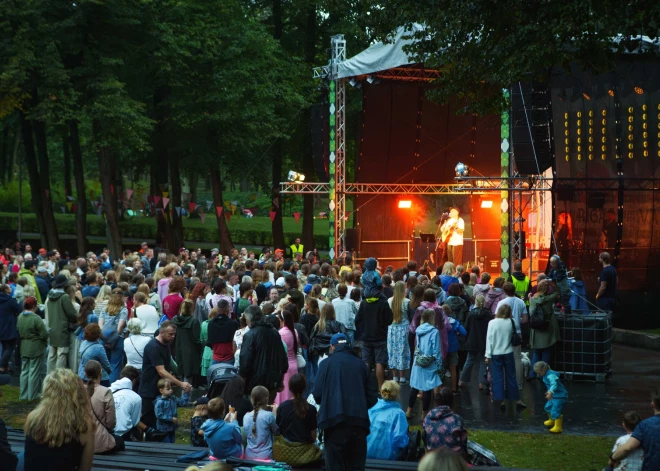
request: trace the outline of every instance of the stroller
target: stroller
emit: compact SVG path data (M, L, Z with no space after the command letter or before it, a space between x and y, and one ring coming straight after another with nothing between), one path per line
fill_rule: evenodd
M238 369L232 363L219 363L209 367L207 371L207 375L209 387L207 396L211 399L219 397L227 383L232 379L238 375Z

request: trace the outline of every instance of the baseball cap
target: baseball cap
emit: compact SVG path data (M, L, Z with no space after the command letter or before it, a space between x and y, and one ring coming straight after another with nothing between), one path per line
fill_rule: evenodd
M277 279L275 284L279 287L284 287L285 285L285 279L282 277L281 277Z
M9 383L11 379L11 375L7 374L0 374L0 386L9 384Z
M214 252L219 253L219 249L218 248L214 248L210 251L213 253Z
M37 270L38 273L46 273L48 272L47 268L43 266L39 266Z
M342 333L336 333L331 337L330 346L334 346L338 344L346 344L348 343L348 339L346 335Z
M303 290L305 294L309 294L310 293L313 286L311 283L309 283L304 286Z
M183 247L181 248L180 248L178 252L180 253L178 254L184 253L186 250L187 249Z
M283 249L276 249L275 252L275 254L279 255L283 255L284 253Z
M38 252L41 255L46 255L47 253L46 249L44 248L40 248Z
M197 399L194 405L196 406L199 405L204 405L209 403L209 398L206 396L202 396Z

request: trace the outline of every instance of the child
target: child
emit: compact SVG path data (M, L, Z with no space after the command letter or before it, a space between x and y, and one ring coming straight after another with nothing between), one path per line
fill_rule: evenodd
M243 421L243 428L247 436L247 446L245 452L246 459L267 460L271 460L273 456L272 448L275 435L279 434L279 429L276 423L276 405L272 405L272 412L268 406L269 392L264 386L257 386L252 389L251 396L251 400L254 410L245 414Z
M381 296L382 280L380 274L376 271L377 267L377 259L371 257L366 260L364 265L365 271L361 278L364 289L364 299L372 298Z
M564 406L568 399L568 395L567 391L559 379L559 374L551 369L547 363L540 361L534 364L534 370L537 375L543 378L544 383L548 390L545 397L548 401L545 406L545 410L548 415L548 420L544 422L544 426L551 427L550 432L555 433L562 433L563 417L562 413Z
M198 432L199 435L203 435L209 447L211 460L222 460L232 457L241 457L242 453L242 435L236 419L236 412L230 412L225 419L225 404L223 398L215 398L208 402L208 412L209 420L206 420Z
M154 400L154 408L157 421L157 431L168 433L163 441L165 443L175 443L175 431L178 421L177 414L177 407L186 405L189 399L189 393L184 392L181 398L172 397L173 392L170 380L166 379L160 379L157 384L158 389L161 395Z
M460 346L458 336L467 337L467 332L458 319L452 317L452 308L447 304L443 304L442 307L445 315L449 320L451 330L447 330L448 346L448 351L447 362L449 366L449 370L451 377L452 389L453 395L459 395L460 393L458 389L458 376L457 372L458 360L458 353Z
M192 446L207 447L207 443L204 439L204 435L198 433L201 429L202 425L206 422L209 416L208 410L209 398L205 396L198 399L195 403L195 409L193 417L191 417L191 422L190 441Z
M644 454L642 447L640 447L627 454L626 458L625 458L620 461L619 465L615 468L609 467L605 469L608 471L617 471L634 470L636 469L641 470L643 466ZM636 426L641 421L641 417L636 412L632 411L625 414L622 424L626 434L617 439L611 453L615 453L618 448L622 446L628 441Z
M358 309L361 301L361 293L360 289L355 288L350 291L350 292L349 296L351 300L355 302Z
M368 412L371 425L370 433L367 437L367 459L397 460L401 451L408 445L408 424L406 416L398 402L400 388L398 383L394 381L385 381L381 388L381 397L376 404Z

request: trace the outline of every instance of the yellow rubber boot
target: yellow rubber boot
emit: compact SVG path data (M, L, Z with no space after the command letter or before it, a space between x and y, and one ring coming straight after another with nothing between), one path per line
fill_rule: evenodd
M557 419L555 420L555 424L553 428L549 429L551 433L562 433L563 431L563 426L562 428L563 422L563 415Z
M547 427L553 427L555 424L555 420L551 419L551 417L549 413L548 416L548 420L544 422L544 425Z

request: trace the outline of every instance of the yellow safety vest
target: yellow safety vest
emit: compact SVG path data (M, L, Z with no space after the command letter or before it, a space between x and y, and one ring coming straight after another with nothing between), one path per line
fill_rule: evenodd
M303 254L304 247L303 243L296 247L295 243L290 246L292 255L294 258L298 253Z

